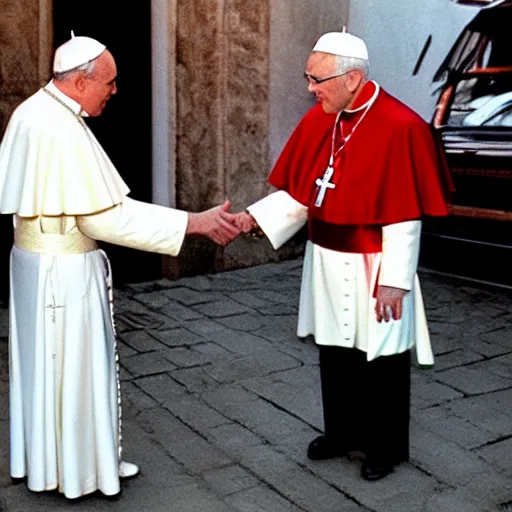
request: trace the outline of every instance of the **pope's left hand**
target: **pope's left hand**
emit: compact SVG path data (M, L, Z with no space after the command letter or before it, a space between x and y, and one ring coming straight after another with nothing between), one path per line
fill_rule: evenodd
M379 286L377 288L376 315L377 321L380 323L383 319L387 322L391 319L400 320L402 316L403 302L403 298L408 292L407 290L386 286Z

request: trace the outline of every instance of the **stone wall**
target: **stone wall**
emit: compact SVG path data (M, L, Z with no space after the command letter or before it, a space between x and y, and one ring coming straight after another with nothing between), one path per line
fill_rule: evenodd
M268 115L269 71L268 67L269 43L269 1L260 0L257 9L242 0L209 1L205 0L184 0L178 2L177 15L176 75L177 98L176 189L177 206L183 209L197 211L220 204L228 197L232 202L233 210L239 210L266 193L266 176L268 168ZM229 254L204 239L187 239L179 259L179 275L210 271L247 264L242 247Z
M49 54L48 50L51 46L51 26L48 21L50 11L47 0L0 0L0 135L3 134L7 121L15 107L27 97L38 89L49 77Z

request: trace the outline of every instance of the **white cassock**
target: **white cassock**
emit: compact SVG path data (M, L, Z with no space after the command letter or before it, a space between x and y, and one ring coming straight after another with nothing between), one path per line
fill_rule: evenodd
M420 245L421 221L413 220L382 227L382 252L361 254L335 251L307 241L303 267L297 333L299 337L314 335L316 344L360 349L366 352L369 361L381 356L402 353L415 345L419 364L433 365L433 357L419 281L416 272ZM276 249L289 239L307 222L308 208L295 200L286 191L277 191L250 206L248 210ZM375 309L376 299L372 296L376 284L410 290L403 299L403 315L401 320L377 323Z
M120 492L119 469L121 454L120 400L116 344L111 305L111 273L107 257L97 246L96 239L139 249L171 255L179 254L189 220L186 212L139 202L126 197L129 191L106 154L79 116L81 106L61 93L51 82L46 87L59 101L41 90L21 104L12 116L0 148L0 212L14 216L15 240L11 255L10 361L11 476L17 478L28 476L28 488L34 491L58 489L71 499L99 490L108 496Z

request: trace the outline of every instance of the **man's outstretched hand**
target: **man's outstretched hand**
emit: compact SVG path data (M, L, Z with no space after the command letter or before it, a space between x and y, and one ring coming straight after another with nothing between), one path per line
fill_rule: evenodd
M250 233L253 229L257 227L257 225L253 217L246 211L242 211L237 213L233 215L234 219L235 226L243 233Z
M228 244L241 234L241 229L237 226L235 214L229 212L231 205L230 201L226 200L223 204L199 213L188 213L189 217L187 229L187 234L196 234L205 236L209 238L219 245L224 246Z

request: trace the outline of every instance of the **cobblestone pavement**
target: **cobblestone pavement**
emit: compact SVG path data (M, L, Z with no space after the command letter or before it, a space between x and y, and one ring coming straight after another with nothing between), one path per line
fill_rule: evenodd
M33 494L23 485L12 486L8 470L8 434L7 309L0 310L0 511L47 511L75 509L84 511L259 512L309 511L314 512L465 512L512 511L512 297L504 293L421 272L422 282L436 361L434 369L413 367L411 439L411 462L400 466L385 480L369 483L359 477L360 462L343 458L313 463L306 458L306 445L322 428L317 349L310 340L297 340L295 331L301 268L301 259L213 275L137 284L115 292L122 370L125 452L128 459L141 464L142 475L124 484L121 500L112 503L97 495L74 503L54 493Z

